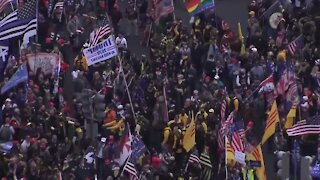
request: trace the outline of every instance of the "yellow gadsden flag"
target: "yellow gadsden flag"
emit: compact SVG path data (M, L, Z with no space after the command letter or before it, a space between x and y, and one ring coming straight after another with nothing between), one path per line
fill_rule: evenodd
M241 25L238 21L238 31L239 39L241 43L241 46L240 55L244 55L245 53L245 47L244 40L241 27Z
M188 128L186 130L185 134L183 138L183 145L184 149L188 152L194 147L196 143L195 142L195 127L194 114L192 111L192 118Z
M286 121L284 127L284 129L287 129L292 127L293 125L294 120L296 116L296 110L298 102L298 97L294 102L287 116Z
M279 121L279 116L276 101L274 101L272 105L271 109L268 115L268 118L266 123L265 132L263 136L262 141L261 143L264 144L275 132L276 125Z
M266 180L267 178L266 179L265 169L264 160L261 147L261 144L257 146L254 151L253 151L249 154L246 155L246 160L248 161L252 160L250 161L260 161L261 165L261 167L258 167L255 172L255 173L259 180Z

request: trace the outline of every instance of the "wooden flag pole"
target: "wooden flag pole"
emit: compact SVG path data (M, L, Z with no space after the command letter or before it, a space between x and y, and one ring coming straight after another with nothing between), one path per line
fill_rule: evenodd
M119 73L122 73L122 77L123 76L126 89L129 100L129 101L133 115L134 120L135 118L135 114L132 101L128 86L124 72L122 64L122 61L119 55L117 55L118 60L120 64L119 70L122 71Z

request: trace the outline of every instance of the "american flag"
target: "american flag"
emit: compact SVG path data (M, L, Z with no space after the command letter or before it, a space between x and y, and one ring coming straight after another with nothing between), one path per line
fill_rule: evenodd
M105 17L100 27L94 30L90 35L89 46L91 47L96 46L94 45L98 44L98 42L106 36L110 34L112 31L112 30L109 25L107 17Z
M237 131L242 139L244 139L246 135L245 133L244 124L243 120L242 119L238 121L237 121L234 123L234 127L233 131Z
M298 136L312 134L319 134L320 132L320 115L318 115L305 119L307 120L302 120L298 122L291 128L287 130L288 137L289 136Z
M292 70L286 69L281 76L276 86L275 87L275 93L279 96L280 94L280 96L285 94L285 93L288 89L291 84L294 83L295 74Z
M290 100L295 100L298 95L298 88L296 83L292 83L289 87L287 92L286 95L287 99Z
M303 40L303 36L301 35L299 36L294 40L288 44L288 51L293 55L297 52L302 49L304 44Z
M224 124L225 119L225 115L227 103L226 100L223 100L222 105L221 103L221 108L220 115L221 123Z
M126 163L124 167L124 172L127 172L129 175L130 180L137 180L139 179L137 174L138 174L137 170L136 170L135 166L130 160L130 158Z
M238 132L236 130L234 133L233 131L231 145L235 151L243 152L244 151L244 147L243 142Z
M232 136L231 145L235 151L243 152L244 151L244 147L243 140L245 138L245 134L243 121L237 121L239 122L235 122L234 124Z
M5 40L6 40L19 36L24 35L24 39L28 38L34 35L36 35L37 24L36 11L36 1L32 0L20 8L13 12L3 19L0 23L0 41Z
M156 0L156 6L155 4L156 10L156 19L158 19L163 16L167 15L174 12L174 11L173 1L171 0Z
M11 3L11 0L0 0L0 14L2 12L9 3Z
M223 135L226 136L228 133L233 123L234 119L234 111L230 113L227 119L223 125L222 127L223 131Z
M36 2L37 1L33 0L18 8L18 9L8 15L0 21L0 27L2 27L11 22L21 19L30 18L35 17L36 13ZM32 12L31 14L27 13L25 12ZM31 15L29 16L24 16L26 15Z
M222 150L225 148L224 138L223 133L223 129L221 128L222 129L218 130L217 138L219 139L217 139L219 148Z

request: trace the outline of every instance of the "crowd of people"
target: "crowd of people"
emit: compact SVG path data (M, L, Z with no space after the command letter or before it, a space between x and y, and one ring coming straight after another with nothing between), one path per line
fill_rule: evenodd
M39 1L39 17L38 44L32 43L15 51L16 43L12 43L10 53L1 84L2 88L21 64L27 61L26 55L35 52L45 52L56 53L61 61L58 75L45 74L42 69L37 69L36 74L29 74L29 80L1 95L2 106L0 135L1 145L0 178L5 179L127 179L134 174L123 170L128 163L119 163L119 154L122 150L124 138L129 131L132 138L143 143L144 151L133 162L137 179L224 179L227 173L229 179L244 179L241 163L231 160L225 163L226 153L225 139L221 134L222 120L229 121L229 114L234 114L232 129L243 129L242 143L246 152L259 145L265 133L267 114L275 100L280 118L275 133L267 142L266 154L281 150L290 151L292 138L287 136L283 128L289 126L287 116L294 102L297 106L296 121L318 115L320 108L320 50L320 0L268 1L249 0L249 16L247 28L248 36L244 37L226 22L216 15L214 9L210 9L193 16L189 26L185 27L181 19L170 14L158 20L155 14L154 2L145 0L130 1L124 11L119 2L112 0L65 1L63 8L57 7L53 13L49 12L53 2ZM87 67L82 54L83 46L89 38L89 34L107 19L112 29L112 33L119 48L119 58L113 58L102 63ZM83 112L87 107L73 94L82 93L85 88L105 95L105 119L95 121L98 125L97 137L90 137L88 122L92 120L86 118ZM302 155L317 156L318 135L302 136L300 143ZM140 48L148 48L148 54L139 54L129 50L127 38L131 36L141 36ZM284 71L294 74L287 86L275 97L274 91L281 80L281 76ZM189 133L190 125L194 125L195 143L193 148L186 148L184 136ZM273 74L274 86L261 86L262 82ZM130 26L123 30L118 24L126 20ZM289 92L300 102L290 101ZM296 88L297 97L291 91L293 84ZM191 154L201 159L192 161ZM255 179L261 179L258 174L254 172ZM209 163L203 164L204 156ZM276 18L270 18L277 11Z

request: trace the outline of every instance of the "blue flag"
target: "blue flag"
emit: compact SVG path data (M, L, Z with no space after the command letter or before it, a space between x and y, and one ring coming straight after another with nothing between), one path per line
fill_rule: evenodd
M15 73L9 80L9 81L5 83L5 84L1 89L1 94L3 94L12 88L18 85L19 83L24 82L28 80L28 73L26 63L23 63L18 69Z
M142 139L137 136L135 136L134 138L133 136L132 146L133 152L132 150L132 155L131 155L132 157L135 161L145 153L146 149L146 148L142 140Z

